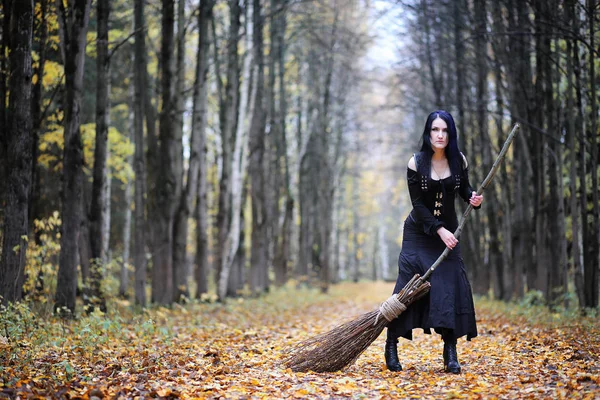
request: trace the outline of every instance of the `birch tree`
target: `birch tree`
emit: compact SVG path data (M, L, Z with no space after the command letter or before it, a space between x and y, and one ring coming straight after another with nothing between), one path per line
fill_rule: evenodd
M256 98L249 93L250 89L253 58L252 38L255 33L252 28L251 18L246 16L246 50L243 62L242 73L242 82L237 129L232 157L231 172L231 221L226 231L227 235L223 244L221 263L219 271L218 288L217 295L222 302L227 295L231 269L239 246L240 231L241 223L240 212L242 205L242 194L243 174L246 169L247 163L248 139L248 125L246 114L252 115L253 104L248 105L248 99Z

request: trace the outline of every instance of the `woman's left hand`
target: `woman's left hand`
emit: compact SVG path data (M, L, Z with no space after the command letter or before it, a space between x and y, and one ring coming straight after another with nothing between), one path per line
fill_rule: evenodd
M472 195L469 201L472 206L476 207L480 206L483 200L483 195L476 195L478 194L474 191L473 190Z

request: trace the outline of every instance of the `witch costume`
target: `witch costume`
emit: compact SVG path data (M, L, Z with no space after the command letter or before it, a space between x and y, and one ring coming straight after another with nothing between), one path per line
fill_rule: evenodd
M402 249L398 259L399 273L393 293L398 293L415 274L423 275L447 247L436 232L441 226L453 233L459 225L455 209L455 198L457 194L468 203L473 191L468 178L468 168L463 164L460 173L439 180L433 180L430 176L430 156L421 152L414 155L417 171L407 169L407 180L413 209L404 222ZM460 244L458 244L430 277L431 289L429 294L415 303L388 325L386 348L386 362L390 370L402 370L397 356L396 343L400 336L412 341L412 328L422 328L425 333L431 333L431 328L442 335L445 343L444 350L444 366L448 368L448 358L456 359L456 339L466 335L468 340L477 336L477 331L474 306L471 288L466 273L461 253ZM460 373L460 366L457 360L455 365L450 372Z

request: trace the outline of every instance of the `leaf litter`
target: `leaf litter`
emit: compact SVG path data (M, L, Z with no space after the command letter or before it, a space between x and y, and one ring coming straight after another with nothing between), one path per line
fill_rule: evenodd
M457 399L504 398L565 398L600 399L600 324L592 317L558 317L546 311L533 310L517 311L518 306L481 299L476 301L479 336L470 342L460 339L458 346L462 375L443 373L442 356L443 343L438 335L427 335L415 329L413 341L400 340L399 355L404 371L397 373L387 371L383 357L385 331L351 367L335 373L294 373L280 365L285 350L304 339L332 328L375 308L392 290L391 284L365 282L336 284L327 296L314 289L295 289L290 285L257 299L232 299L225 303L198 303L170 308L155 308L136 313L118 302L113 303L114 314L93 314L72 322L39 318L22 310L11 317L10 310L1 318L0 335L0 398L48 397L69 399L138 398L260 399L265 398L379 399L406 398Z

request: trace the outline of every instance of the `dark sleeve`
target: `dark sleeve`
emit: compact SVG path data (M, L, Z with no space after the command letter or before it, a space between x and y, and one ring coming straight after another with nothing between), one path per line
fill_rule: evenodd
M464 201L468 203L472 196L472 192L476 190L471 186L469 180L468 167L463 169L462 174L460 185L459 194ZM481 205L476 207L472 207L475 209L480 209Z
M437 234L437 229L444 226L444 223L435 218L431 212L426 206L423 201L423 192L421 189L417 172L407 168L407 180L412 204L414 212L412 215L418 224L422 224L425 233L432 236Z

